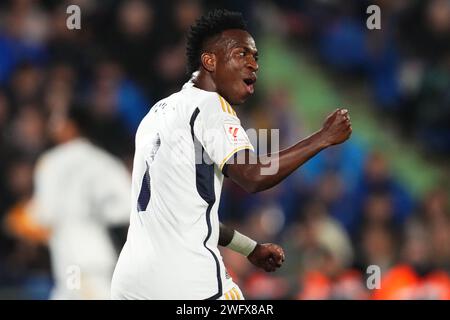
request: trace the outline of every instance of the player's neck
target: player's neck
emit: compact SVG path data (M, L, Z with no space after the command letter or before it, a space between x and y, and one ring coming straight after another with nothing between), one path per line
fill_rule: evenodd
M71 142L76 140L82 138L82 136L78 131L78 130L73 131L71 130L67 130L57 138L57 140L59 144L63 144Z
M215 83L210 74L201 70L196 77L192 80L194 84L194 86L198 88L206 91L217 92L217 88Z

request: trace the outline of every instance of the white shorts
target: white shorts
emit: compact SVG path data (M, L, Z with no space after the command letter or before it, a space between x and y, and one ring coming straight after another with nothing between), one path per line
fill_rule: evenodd
M224 293L220 298L219 296L218 300L245 300L245 299L239 287L230 279L224 282ZM114 300L123 300L127 299L124 295L120 293L116 290L112 290L111 293L111 299Z
M238 285L237 285L232 281L227 281L227 282L224 286L224 294L217 300L245 300L245 299Z

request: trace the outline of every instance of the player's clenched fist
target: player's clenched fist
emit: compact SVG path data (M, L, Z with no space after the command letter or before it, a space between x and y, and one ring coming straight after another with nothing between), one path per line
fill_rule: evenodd
M257 244L254 250L247 257L250 262L254 265L263 269L267 272L272 272L281 266L285 259L284 251L280 246L270 243L265 244Z
M349 117L348 110L344 109L337 109L331 114L327 118L324 123L321 131L324 139L327 145L332 145L339 144L347 140L350 136L352 132L351 122Z

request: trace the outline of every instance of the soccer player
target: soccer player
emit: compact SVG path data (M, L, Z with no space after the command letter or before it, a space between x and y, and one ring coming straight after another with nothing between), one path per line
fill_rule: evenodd
M29 209L30 216L36 223L50 230L49 247L55 285L51 293L50 299L74 299L78 300L95 299L110 299L111 278L117 258L117 253L110 231L121 226L127 226L129 219L130 187L131 182L129 172L123 163L102 149L91 143L85 136L86 127L91 126L87 112L80 107L73 107L67 112L53 112L50 118L50 135L57 145L41 156L36 166L34 181L35 188L32 203Z
M193 75L190 81L183 86L182 90L156 103L142 121L137 131L132 182L132 208L128 237L120 255L112 280L112 299L243 299L242 293L227 273L217 246L226 246L248 257L251 262L267 271L272 271L281 266L284 259L283 249L274 244L258 244L246 236L221 224L218 218L218 208L224 175L249 192L258 192L276 185L305 162L326 147L346 141L351 133L351 126L347 111L338 109L327 118L322 129L291 147L270 156L280 170L270 176L262 173L263 164L255 158L252 146L232 106L242 104L253 94L259 66L257 62L258 52L253 38L247 31L241 14L222 10L215 10L199 19L189 32L187 46L188 71ZM235 161L243 156L248 161Z

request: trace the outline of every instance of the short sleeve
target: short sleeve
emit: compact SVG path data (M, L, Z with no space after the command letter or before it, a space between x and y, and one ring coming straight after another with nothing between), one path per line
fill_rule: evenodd
M40 225L48 227L52 225L59 212L56 199L58 199L59 191L58 185L52 182L56 180L55 176L57 173L53 170L51 170L51 165L44 155L39 160L36 165L34 172L34 186L33 205L30 213L32 216Z
M228 104L224 98L217 94L212 94L198 107L197 116L194 120L193 127L195 136L199 141L212 161L222 170L225 163L236 153L241 150L247 149L254 150L254 149L233 108Z
M121 225L129 223L131 188L131 183L130 176L125 166L118 162L118 160L111 163L104 163L105 167L103 169L104 174L97 178L95 183L92 185L98 211L106 225Z

